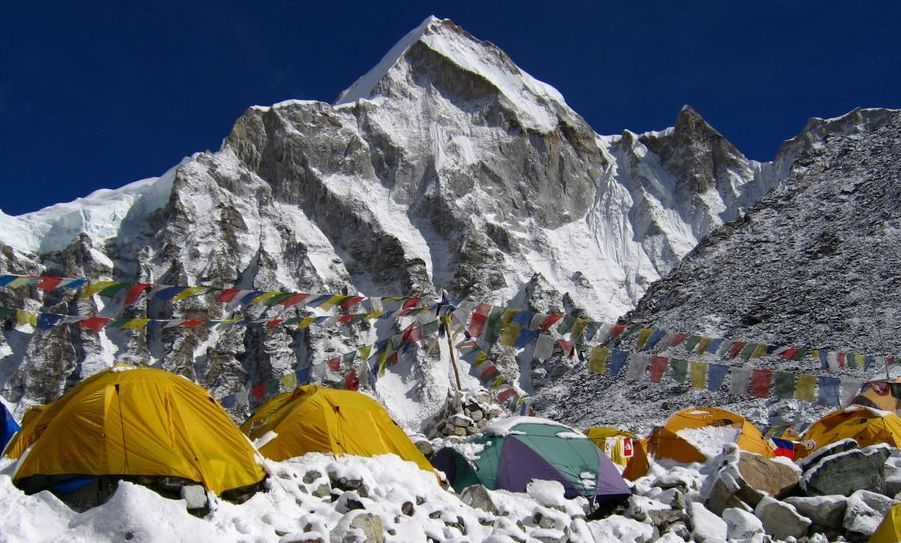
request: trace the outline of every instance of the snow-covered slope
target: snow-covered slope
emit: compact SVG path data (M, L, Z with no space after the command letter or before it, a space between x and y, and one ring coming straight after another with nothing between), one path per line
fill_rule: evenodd
M293 100L266 107L252 107L238 120L219 151L195 154L165 175L18 217L0 216L0 271L153 282L326 292L355 291L368 296L434 294L446 288L454 298L527 306L536 310L579 308L596 319L611 320L633 308L651 284L665 275L711 230L734 218L779 182L801 145L816 145L830 130L815 128L769 164L750 162L689 107L679 113L673 128L647 134L597 135L553 88L530 77L496 46L473 37L450 21L429 18L392 48L382 62L343 93L337 104ZM193 378L220 396L240 392L247 382L268 382L300 365L315 364L371 341L387 327L344 330L235 327L227 329L90 332L62 326L37 336L9 330L0 341L0 391L20 409L54 399L75 382L123 357L143 359ZM410 423L438 410L448 390L447 363L436 359L434 343L397 368L376 387L397 417ZM0 304L79 314L105 310L70 294L0 290ZM174 304L151 304L132 313L167 319L174 314L221 318L226 309L198 298ZM860 122L845 129L865 133L870 126Z

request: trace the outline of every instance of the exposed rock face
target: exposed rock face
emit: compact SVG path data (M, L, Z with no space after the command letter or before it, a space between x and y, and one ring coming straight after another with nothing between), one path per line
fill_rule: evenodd
M811 121L804 133L784 144L772 166L776 181L771 192L735 220L716 228L664 278L652 285L634 310L624 317L628 322L674 332L684 332L777 345L783 344L840 351L892 353L901 351L898 312L901 277L896 263L901 255L901 213L897 204L901 195L901 166L896 159L901 150L901 111L859 110L837 119ZM648 432L650 424L635 425L635 413L641 411L644 420L660 423L674 410L695 405L713 405L749 415L758 424L812 420L827 413L827 409L810 403L786 401L762 408L767 401L735 396L723 390L698 390L665 377L659 385L643 380L633 383L591 374L581 365L539 392L536 402L545 415L577 425L619 425ZM774 357L754 360L753 367L816 375L825 374L813 358L790 362ZM744 361L694 355L677 348L658 353L673 358L701 358L705 361L741 365ZM838 375L866 378L859 371L845 370Z
M761 165L746 159L688 107L680 113L674 130L646 135L598 136L553 88L530 77L496 46L473 37L449 21L430 18L406 37L334 104L299 100L249 109L236 123L219 151L196 154L163 176L21 217L0 216L4 229L0 271L165 283L334 292L345 289L370 295L432 294L445 287L454 296L494 302L525 300L543 309L562 308L563 296L598 318L615 316L632 307L651 283L667 272L712 228L735 216L746 195L763 193L774 182ZM299 364L319 363L331 354L371 340L377 332L366 327L343 339L331 331L293 331L234 327L228 330L131 332L111 329L100 334L62 327L34 337L10 332L0 342L7 373L2 378L3 395L23 407L52 400L78 380L124 358L151 361L195 379L219 396L240 391L244 384L277 378ZM1 301L12 307L39 307L25 298L38 298L46 310L67 313L114 312L62 293L0 291ZM201 299L133 309L135 315L222 318L227 309ZM438 408L449 386L428 387L426 414ZM435 371L424 355L422 374Z

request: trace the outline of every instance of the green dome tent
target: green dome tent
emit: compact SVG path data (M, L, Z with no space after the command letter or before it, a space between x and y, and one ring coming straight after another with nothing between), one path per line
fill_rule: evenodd
M630 494L630 489L613 464L595 444L583 434L561 424L545 419L530 417L514 417L490 425L481 433L461 443L454 448L448 447L439 450L432 459L433 465L446 474L451 485L459 492L472 484L482 484L490 489L502 489L522 493L532 480L555 480L563 484L566 498L572 498L580 495L601 502L611 501L626 497Z

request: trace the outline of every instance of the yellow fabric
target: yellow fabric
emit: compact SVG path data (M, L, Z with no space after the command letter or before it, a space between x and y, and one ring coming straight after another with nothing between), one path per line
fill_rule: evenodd
M609 350L605 348L598 346L593 348L589 357L589 361L588 366L590 371L597 374L602 374L606 372L607 366L607 359L609 355Z
M313 385L304 385L290 392L279 395L263 405L240 428L254 441L272 430L278 435L259 449L262 454L277 461L300 456L309 452L319 452L368 456L392 453L417 464L421 469L432 471L432 466L406 435L388 415L379 403L362 393L351 391L330 389Z
M698 361L692 361L690 367L690 371L692 387L698 389L702 389L706 388L706 381L708 368L708 364Z
M194 481L217 493L253 484L263 479L265 474L256 462L253 448L224 411L201 387L175 374L152 368L116 368L88 378L51 405L28 411L23 421L23 426L4 452L11 458L17 458L30 447L30 451L14 475L14 482L33 475L109 475L174 476Z
M869 540L869 543L896 543L901 541L901 504L896 504L889 510L880 524Z
M645 475L649 467L646 453L647 449L647 439L640 440L633 433L615 428L605 427L591 427L584 431L585 435L594 442L596 446L604 452L612 462L624 469L623 477L632 480ZM631 439L632 456L625 456L626 446L625 439Z
M837 410L825 416L810 426L803 435L800 443L796 448L796 457L801 458L826 445L847 438L855 439L861 447L882 443L886 443L893 447L901 447L901 417L889 412L881 411L858 405L852 405L845 408Z
M882 410L895 412L896 414L899 408L898 399L894 397L889 393L882 395L878 394L871 386L866 388L865 391L852 399L849 403L873 407ZM891 382L901 383L901 378L896 378Z
M773 448L757 427L743 417L725 410L708 407L693 407L676 412L667 420L663 427L656 427L650 438L649 449L656 457L672 459L681 462L701 462L706 460L705 456L687 441L677 435L678 430L716 426L732 426L741 430L736 442L740 449L768 457L775 456Z

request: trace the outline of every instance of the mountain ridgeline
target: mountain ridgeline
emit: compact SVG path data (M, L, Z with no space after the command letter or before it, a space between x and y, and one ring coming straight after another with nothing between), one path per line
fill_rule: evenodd
M451 297L546 310L582 311L596 319L610 321L635 308L630 318L673 326L709 327L708 315L722 315L720 330L823 341L838 329L841 342L874 341L869 323L878 315L890 316L891 296L871 306L876 291L889 293L892 284L872 280L874 268L891 279L894 266L869 267L867 248L890 247L897 213L888 207L897 173L896 111L862 109L835 120L813 120L767 164L749 160L687 105L677 115L674 127L646 134L598 135L553 88L524 73L499 47L473 37L449 20L430 18L407 35L373 68L332 103L294 100L248 110L235 123L219 151L196 153L162 176L17 217L0 214L0 272L170 284L354 293L372 296L449 293ZM249 382L268 382L302 364L320 365L329 357L373 341L388 325L298 330L244 326L207 330L91 331L63 325L34 335L11 329L0 335L0 393L19 410L55 399L77 381L123 359L142 359L192 378L220 397L238 392ZM406 371L378 381L375 391L401 421L414 425L440 408L451 385L433 343L416 352ZM0 289L0 306L73 314L110 314L121 309L59 290L47 293L32 289ZM223 318L228 308L203 297L172 303L153 301L126 311L155 318ZM755 261L775 263L792 286L766 295L775 278L761 275ZM856 282L842 282L843 298L833 297L818 272L857 274ZM508 368L524 390L532 391L531 372L512 361ZM825 187L808 195L807 210L790 206L801 185ZM749 248L732 254L722 240L744 233ZM833 205L843 213L794 220ZM821 323L820 332L801 332L808 321ZM824 267L793 268L812 259ZM782 245L781 231L800 240ZM826 313L826 298L843 304ZM710 277L710 288L696 286L699 277ZM836 142L853 142L846 151L835 150ZM249 307L248 316L257 317L262 309ZM870 212L871 200L886 206Z

